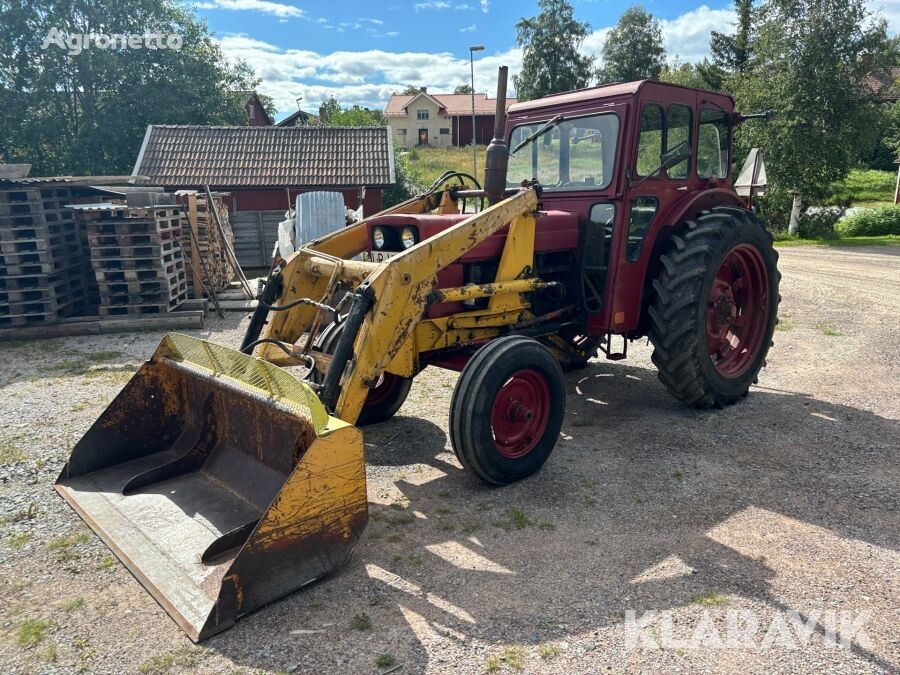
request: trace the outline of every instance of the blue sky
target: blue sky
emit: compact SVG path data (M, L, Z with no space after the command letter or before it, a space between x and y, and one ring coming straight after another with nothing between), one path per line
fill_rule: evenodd
M487 49L476 57L476 90L493 91L498 65L508 65L513 73L519 69L522 56L515 43L515 23L522 17L537 14L537 2L502 0L401 0L330 2L303 0L196 0L194 7L207 20L229 58L242 58L250 63L263 80L259 90L275 98L279 118L296 110L298 96L304 109L314 111L325 96L334 95L345 105L355 104L383 108L391 92L412 82L439 94L469 80L468 46L482 43ZM669 59L697 61L708 53L709 32L728 29L733 19L731 0L647 0L643 5L661 20ZM607 31L632 2L625 0L573 0L576 17L591 24L593 31L582 48L585 53L599 56ZM895 33L900 26L900 0L870 0L871 9L880 9Z

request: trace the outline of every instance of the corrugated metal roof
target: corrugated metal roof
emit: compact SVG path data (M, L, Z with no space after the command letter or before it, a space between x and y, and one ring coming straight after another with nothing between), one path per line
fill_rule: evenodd
M331 187L386 186L394 183L390 129L385 127L320 128L316 127L247 127L150 125L133 173L149 176L152 184L169 187L209 185L213 187Z

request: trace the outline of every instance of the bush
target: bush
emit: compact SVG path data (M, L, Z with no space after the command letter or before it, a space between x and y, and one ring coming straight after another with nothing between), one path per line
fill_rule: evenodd
M856 213L840 221L837 226L837 230L840 235L846 237L867 236L900 235L900 206L884 206L870 209Z
M763 220L770 231L786 230L789 222L792 203L792 196L785 190L770 187L764 195L753 199L756 212Z
M830 239L838 237L834 227L842 216L843 210L839 208L820 208L818 209L809 209L800 216L798 232L801 239Z

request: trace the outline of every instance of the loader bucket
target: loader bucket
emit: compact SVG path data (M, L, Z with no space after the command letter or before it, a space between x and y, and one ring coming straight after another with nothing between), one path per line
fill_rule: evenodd
M54 487L195 642L230 627L237 618L319 578L346 562L368 520L362 437L356 428L328 415L313 391L287 372L257 358L184 335L166 335L156 351L77 444Z

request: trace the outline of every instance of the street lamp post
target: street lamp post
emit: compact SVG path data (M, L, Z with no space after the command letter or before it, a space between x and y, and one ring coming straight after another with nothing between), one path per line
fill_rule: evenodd
M474 77L474 52L478 51L482 51L486 48L482 45L476 45L469 48L470 52L471 86L472 125L472 138L473 160L473 177L477 178L477 158L475 117L475 100Z

